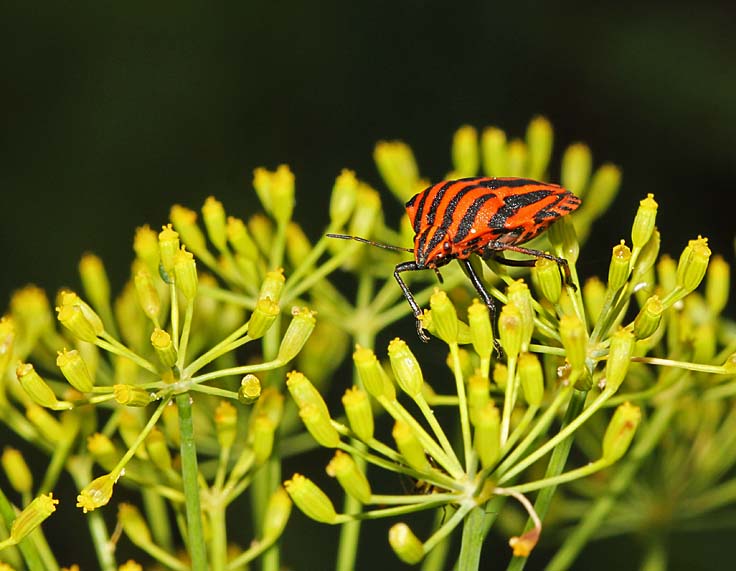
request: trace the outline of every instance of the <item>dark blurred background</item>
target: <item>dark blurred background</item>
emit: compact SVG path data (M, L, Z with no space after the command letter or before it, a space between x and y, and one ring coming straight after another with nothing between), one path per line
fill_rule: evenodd
M677 256L688 239L707 234L714 250L733 260L733 195L736 176L736 15L732 2L549 2L346 2L332 0L319 2L251 2L201 5L193 3L5 2L0 9L0 202L2 206L0 299L30 281L54 291L62 285L78 286L76 263L85 250L101 254L118 288L127 274L134 228L146 222L158 228L175 202L198 209L208 194L215 194L231 212L245 217L257 208L250 184L254 167L289 163L297 176L298 218L314 239L325 225L328 192L341 168L348 167L383 190L371 157L376 140L400 138L412 145L424 176L436 180L449 170L449 145L453 131L462 124L501 126L512 136L523 136L529 118L541 112L556 126L556 165L561 147L578 140L590 143L596 163L611 160L623 168L623 188L613 211L597 227L584 258L595 269L606 268L611 246L627 234L636 204L649 191L659 200L663 250ZM289 559L296 568L317 568ZM304 533L319 533L312 525Z

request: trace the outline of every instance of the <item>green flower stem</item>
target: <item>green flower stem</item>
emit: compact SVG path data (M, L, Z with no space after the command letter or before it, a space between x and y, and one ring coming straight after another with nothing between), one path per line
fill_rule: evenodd
M452 543L452 536L448 535L436 544L432 550L428 551L422 562L421 571L442 571L447 569L447 559ZM439 530L447 519L448 511L451 518L458 509L452 505L447 505L440 508L435 511L435 520L432 529Z
M612 309L621 293L625 288L623 287L618 290L614 291L607 289L599 318L596 323L590 336L589 344L594 345L598 343L600 339L606 335L610 329L610 323L613 317L617 316L619 313L612 313Z
M149 523L155 543L161 546L165 552L169 553L173 551L173 545L171 533L171 523L168 517L167 506L163 496L157 490L144 486L141 491L146 517L146 521ZM148 469L147 472L153 472L153 470Z
M223 504L218 502L217 505L211 506L207 511L210 527L209 531L210 535L210 569L213 571L225 571L227 560L227 530L225 518L225 509Z
M455 479L461 479L465 476L462 468L456 467L437 443L424 429L409 411L408 411L396 400L390 401L384 397L378 397L378 401L383 407L394 419L402 421L407 424L425 449L434 459L437 463L441 466Z
M486 524L485 521L489 516L485 511L483 507L479 506L470 511L465 519L462 533L460 554L457 565L457 569L464 571L477 571L479 567L482 548L485 537Z
M336 270L350 257L354 254L359 244L346 244L346 248L316 268L290 290L288 299L285 295L282 297L284 303L297 297L311 288L321 280L331 273Z
M391 306L401 298L401 291L397 286L396 281L390 278L385 280L382 286L374 296L370 304L370 310L371 314L377 314Z
M158 374L156 367L151 363L126 347L116 340L103 332L103 338L98 338L95 343L95 345L111 353L125 357L131 360L137 364L142 368L152 373Z
M427 403L431 406L459 406L459 398L454 395L437 395L435 394L427 399Z
M45 473L44 478L39 488L38 493L47 493L53 490L61 473L64 469L71 450L77 439L80 427L80 422L76 422L71 426L64 426L64 430L52 454L51 460Z
M429 494L399 495L384 495L372 494L370 500L370 504L398 505L423 504L431 502L459 503L466 495L462 493L433 493Z
M552 347L547 345L531 344L529 346L529 352L554 355L565 357L566 353L565 349L561 347Z
M461 470L461 465L450 442L445 433L428 404L421 393L414 399L417 405L423 414L426 420L446 454L450 461L452 461L456 469ZM463 407L461 403L465 400L461 397L458 402L461 409L467 410L467 406Z
M599 396L573 420L565 425L557 434L531 454L519 462L499 477L499 484L509 480L534 463L569 437L589 418L599 409L612 394L609 390L603 390ZM576 402L574 398L570 404L572 405ZM576 393L575 397L580 397Z
M717 485L707 490L692 498L685 499L678 510L678 517L682 519L694 519L701 515L707 514L716 510L733 504L736 499L736 480L731 480L723 484Z
M562 473L564 469L572 444L573 438L569 437L561 442L554 448L545 473L545 477L550 478ZM562 433L582 416L588 391L574 391L563 420L563 429L559 432ZM555 492L557 486L549 486L542 489L537 496L534 506L538 521L542 521L546 515ZM524 557L513 557L506 571L519 571L523 569L528 558ZM530 519L524 529L529 530L536 524Z
M160 403L143 428L128 448L123 456L110 473L119 476L123 469L135 454L157 422L169 402L169 398L165 398ZM181 395L177 395L177 405L178 400Z
M456 342L449 345L453 366L453 372L455 379L458 398L458 407L460 415L461 432L463 441L464 459L466 468L465 472L469 474L473 455L469 416L467 400L465 389L465 382L463 376L458 344ZM453 450L448 441L448 445L451 451Z
M201 355L182 370L182 378L190 377L195 372L204 366L227 352L230 345L241 338L247 333L249 322L247 322L221 341Z
M18 544L18 548L29 571L44 571L47 569L42 559L34 542L30 538L26 538ZM5 527L9 530L16 517L17 517L13 506L3 492L2 488L0 488L0 517L2 517L5 523ZM104 569L103 571L115 571L115 566ZM57 564L56 570L59 570Z
M273 546L278 539L278 537L268 538L269 539L258 540L251 542L249 549L241 553L229 562L225 569L228 571L234 571L246 568L253 561Z
M448 489L452 489L460 491L464 490L464 486L454 479L437 470L433 470L429 472L420 472L412 469L405 465L389 461L346 443L341 443L338 448L362 458L372 464L387 470L400 474L404 474L418 480L422 480L437 486Z
M423 546L425 554L432 550L436 546L445 540L463 520L468 513L475 507L474 503L470 502L461 505L459 508L430 538L425 541Z
M655 365L678 368L696 372L700 372L710 374L733 374L733 371L727 371L722 365L711 365L679 361L667 359L650 357L635 357L630 358L632 362L637 362Z
M645 550L644 558L639 568L642 571L666 571L668 568L667 548L664 534L660 532L656 532L648 535L648 541Z
M187 303L184 322L181 335L180 345L177 356L177 366L180 371L184 369L184 364L186 360L186 354L190 336L194 308L194 304L193 300L187 300Z
M14 407L7 405L0 405L0 417L5 425L12 429L21 438L47 453L53 451L53 445L45 439L39 436L38 430L29 422L25 416L21 414Z
M512 449L521 436L525 433L539 409L539 406L529 406L524 413L524 415L521 420L511 433L502 450L501 457L505 456L505 452Z
M508 439L510 427L511 416L515 403L517 385L516 376L516 370L517 356L508 357L507 370L507 375L506 384L504 392L504 398L501 423L500 438L502 448L505 446Z
M192 416L192 404L191 395L183 393L176 396L176 402L179 414L179 422L181 443L180 448L182 464L182 476L183 488L186 500L187 533L189 553L192 561L192 569L207 569L207 558L205 546L200 505L200 492L198 478L197 455Z
M172 332L171 333L172 341L175 349L178 353L179 343L179 313L178 292L176 288L176 284L173 282L173 275L169 278L172 280L170 283L170 314Z
M607 485L605 495L597 499L592 508L587 511L572 533L567 536L563 544L547 567L547 571L563 571L570 569L574 560L610 512L613 507L618 496L629 487L644 459L648 457L661 438L668 427L677 407L676 400L672 399L665 402L659 407L655 409L648 423L640 427L632 448L619 464L619 468Z
M562 388L555 396L554 400L537 421L534 426L523 440L505 459L498 467L495 471L496 474L502 474L512 467L525 452L549 426L556 416L558 410L569 398L573 391L573 386L569 385Z
M191 391L234 400L237 400L238 398L237 392L207 385L197 384L192 384L190 388Z
M436 508L442 506L444 502L432 501L427 501L422 504L412 504L401 506L365 511L355 514L339 514L333 524L343 524L358 520L368 520L379 519L398 516ZM425 497L431 499L431 494Z
M242 307L249 310L253 310L255 307L257 302L257 298L217 287L200 284L197 285L199 293L216 301L220 301Z
M326 249L329 239L326 234L335 232L339 230L330 224L311 249L308 254L291 273L286 283L282 294L285 299L289 299L289 295L294 284L298 284L302 278L303 275L311 271L319 258L323 254Z
M175 571L190 571L190 567L179 559L161 547L152 542L145 542L147 543L137 544L138 547L165 566L167 569L171 569Z
M230 376L238 376L261 371L270 371L285 365L285 361L279 359L275 359L267 362L251 365L241 366L223 369L209 373L204 374L191 377L190 381L196 383L200 383L219 378Z
M557 486L570 481L588 476L610 465L610 462L603 459L599 459L582 467L565 472L559 475L515 486L508 486L503 489L509 492L515 492L524 494L533 491L550 486Z

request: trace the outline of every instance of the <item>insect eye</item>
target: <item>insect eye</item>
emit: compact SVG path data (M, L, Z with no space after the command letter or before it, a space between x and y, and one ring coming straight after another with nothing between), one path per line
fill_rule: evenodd
M443 249L446 254L448 254L450 253L452 248L452 244L448 241L445 241L443 245Z

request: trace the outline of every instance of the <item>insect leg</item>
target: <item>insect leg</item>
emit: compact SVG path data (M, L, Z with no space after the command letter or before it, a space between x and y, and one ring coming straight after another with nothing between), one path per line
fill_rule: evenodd
M503 257L499 252L505 250L511 251L532 256L536 258L543 258L555 262L564 274L565 285L577 289L573 282L569 265L567 260L539 250L504 244L500 242L490 242L487 248L485 257L492 257L498 262L504 265L516 267L533 267L535 264L535 260L514 260Z
M493 341L494 347L499 357L503 355L503 351L498 340L498 335L496 321L496 309L494 301L470 263L470 259L459 259L459 261L469 279L480 296L484 304L488 307L493 333Z
M417 333L421 341L427 343L429 339L422 326L421 320L423 313L406 284L401 277L399 273L406 271L416 271L426 268L420 267L413 261L397 264L394 271L394 276L406 300L410 306L415 316L416 322Z

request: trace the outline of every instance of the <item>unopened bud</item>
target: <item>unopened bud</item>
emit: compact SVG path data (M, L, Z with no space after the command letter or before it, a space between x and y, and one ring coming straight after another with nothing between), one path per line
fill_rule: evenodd
M486 175L496 177L509 175L507 166L508 162L508 157L505 133L500 129L493 127L489 127L482 132L481 141L481 149L483 168Z
M135 285L138 298L141 307L143 311L149 319L156 323L158 319L161 307L160 298L153 281L153 277L147 269L142 269L135 274Z
M15 518L11 524L9 542L11 544L17 544L40 526L56 509L59 500L53 498L53 496L50 492L48 495L41 495L37 497L26 506Z
M267 272L259 292L258 298L263 299L267 298L273 300L274 302L278 302L286 280L284 274L283 268L279 268L275 270Z
M476 411L483 407L490 401L490 383L489 379L477 374L469 377L468 382L468 394L467 396L470 420L473 425L476 421Z
M219 252L225 252L227 243L226 216L224 208L221 202L217 200L211 195L206 200L202 208L202 214L207 233L211 241Z
M527 157L527 151L526 144L522 141L518 139L514 139L507 145L507 163L508 175L514 177L523 177L526 171Z
M525 352L519 356L518 368L518 372L525 400L531 406L537 407L541 405L544 395L544 379L541 364L537 356L531 353Z
M431 467L426 457L424 448L420 442L411 430L409 426L401 421L396 421L392 431L392 435L397 445L397 447L407 464L418 471L429 471Z
M607 428L603 439L602 450L602 458L611 463L615 462L622 457L628 448L633 438L641 418L641 412L640 408L627 402L619 406L616 410Z
M476 415L474 437L474 448L479 457L484 468L490 467L498 460L501 448L500 443L500 418L498 409L491 400L482 407L476 411Z
M498 322L499 335L501 344L507 357L512 360L517 357L521 349L523 332L522 317L520 309L514 304L508 303L502 308Z
M534 328L534 311L531 294L527 285L521 278L509 284L507 290L508 302L519 309L521 321L521 350L526 351L531 340Z
M424 556L423 545L406 523L397 523L390 528L389 533L389 542L396 555L404 562L410 565L417 564Z
M730 269L728 264L721 255L716 255L711 261L708 268L705 292L706 303L713 315L718 315L724 308L728 300L730 285Z
M589 147L580 143L569 145L563 154L561 172L561 185L581 198L584 194L592 171L592 156Z
M280 312L279 304L267 297L258 300L251 316L248 326L248 336L252 339L259 339L268 331L275 321Z
M549 121L545 117L537 116L531 120L526 133L526 141L528 150L527 175L533 179L543 179L550 160L553 146L553 130Z
M346 493L363 503L369 502L371 497L371 490L369 482L364 474L350 455L338 450L333 457L327 466L326 471L329 476L337 478L339 483Z
M250 428L250 439L255 461L255 463L259 465L263 463L271 456L273 449L276 427L273 421L267 415L261 414L253 418Z
M585 194L586 199L585 206L585 210L591 218L596 218L601 214L606 211L617 194L620 187L621 179L621 170L613 164L604 164L597 169L593 175L588 189Z
M562 285L560 272L557 263L551 260L544 258L538 258L535 263L535 270L540 291L545 298L552 303L555 304L559 301L562 290Z
M349 234L357 236L367 237L371 236L380 217L381 211L381 203L380 196L375 190L361 183L358 188L355 208L348 229Z
M489 311L487 306L475 298L468 309L468 319L471 341L476 352L481 358L489 359L493 350L493 332L489 316Z
M174 264L174 259L176 254L179 250L180 245L179 238L179 233L174 230L171 224L162 227L162 231L158 234L159 251L161 266L166 274L170 276L173 274Z
M632 228L632 243L635 250L642 248L650 238L655 226L658 203L653 199L653 194L649 193L646 198L640 201L640 205L636 214Z
M582 374L585 370L587 351L588 336L584 325L577 316L570 314L568 315L563 315L560 321L560 334L563 347L565 348L566 358L571 367L572 373Z
M147 225L137 228L134 237L133 248L138 259L142 260L150 273L158 273L160 257L158 238L156 232Z
M218 443L221 449L231 448L236 438L237 422L237 410L233 405L228 402L223 400L219 404L215 410L214 419L216 432Z
M382 141L377 144L374 151L374 159L382 178L391 192L403 202L409 199L415 191L419 177L416 161L410 147L404 143L399 141L388 142Z
M19 363L16 369L16 377L25 391L36 404L45 408L58 409L61 405L52 389L48 385L35 370L32 364L24 363Z
M263 541L272 541L281 536L290 516L292 504L290 497L284 488L279 486L273 493L269 499L262 524L263 528Z
M246 259L251 260L257 259L259 255L258 248L256 244L251 237L245 224L241 219L231 216L227 218L227 224L226 231L228 239L234 251L242 256Z
M277 357L278 360L285 362L292 360L301 350L314 328L316 322L313 312L306 308L297 309L295 307L292 311L293 317L282 339Z
M677 285L681 287L687 293L694 291L698 286L705 275L707 269L711 251L707 243L707 238L703 238L699 236L696 240L690 240L687 246L680 257L677 269Z
M121 503L118 508L118 520L122 527L123 531L133 544L140 547L151 545L151 533L145 520L136 506L126 503Z
M93 324L85 315L82 309L79 305L65 305L56 308L58 321L78 339L91 343L95 343L97 339L97 333Z
M173 367L177 359L177 352L174 347L173 342L169 333L159 328L155 328L150 339L152 345L161 362L165 367L169 368Z
M86 364L77 350L69 350L64 349L57 353L56 365L61 369L62 373L71 386L83 393L92 391L94 383Z
M146 438L146 447L149 457L156 467L163 471L167 471L171 469L172 465L172 460L170 451L163 432L154 427L149 433Z
M293 399L300 410L307 406L315 406L325 417L329 419L329 410L322 396L312 383L302 373L295 371L290 371L286 377L286 385Z
M262 387L260 380L254 374L248 374L243 377L238 391L238 400L241 404L250 405L257 401L261 395Z
M371 395L375 397L379 397L384 395L384 373L373 351L367 348L356 346L356 350L353 354L353 360L360 379L366 391Z
M618 291L626 282L628 278L630 269L631 251L622 239L619 245L614 246L608 274L608 287L613 291Z
M594 276L585 281L583 285L582 292L586 313L594 326L596 324L604 307L606 291L606 287L600 279Z
M408 395L413 398L418 397L421 392L424 381L423 375L418 362L406 343L399 338L395 338L389 343L388 352L392 368L398 385Z
M97 256L93 254L85 254L80 261L79 266L80 275L84 291L86 296L90 301L93 307L98 309L108 307L110 302L110 288L109 281L102 260Z
M195 211L180 205L173 205L170 210L170 219L183 242L189 250L201 257L206 254L207 250L206 240L203 232L197 224L197 214ZM162 250L162 263L165 257ZM167 273L171 273L165 265ZM174 254L179 250L178 246Z
M198 279L195 260L193 254L182 247L176 254L174 258L174 273L177 286L190 303L196 298Z
M324 523L331 524L336 520L337 516L334 506L325 493L309 479L302 475L297 473L284 483L285 488L292 500L303 513L312 519Z
M480 159L479 158L478 134L475 128L468 125L461 127L455 132L452 143L452 160L454 171L461 177L468 177L475 176L478 172Z
M374 418L370 402L367 393L354 386L346 390L344 395L342 401L351 429L359 439L365 442L369 442L373 437L374 431Z
M9 447L5 447L0 458L0 463L7 479L13 489L20 494L30 493L33 486L33 476L21 452L15 448Z
M114 468L122 457L122 452L117 449L115 445L109 437L101 433L95 433L88 437L87 442L87 448L96 462L105 470L110 471Z
M333 187L331 196L329 209L331 222L333 226L338 227L344 226L350 218L355 207L358 187L358 181L353 171L344 169L337 178Z
M113 392L115 400L118 404L134 407L146 407L153 399L151 393L141 387L127 384L115 384L113 387Z
M664 306L658 296L654 295L647 299L634 321L634 333L637 339L644 339L652 335L657 329L661 320L664 309Z
M616 392L626 376L635 344L635 339L634 335L630 330L621 328L611 336L608 359L606 365L606 389L611 392Z
M433 294L430 299L430 304L432 312L432 316L433 324L438 336L446 343L451 344L457 343L458 337L458 322L457 313L454 306L445 292L438 289Z

